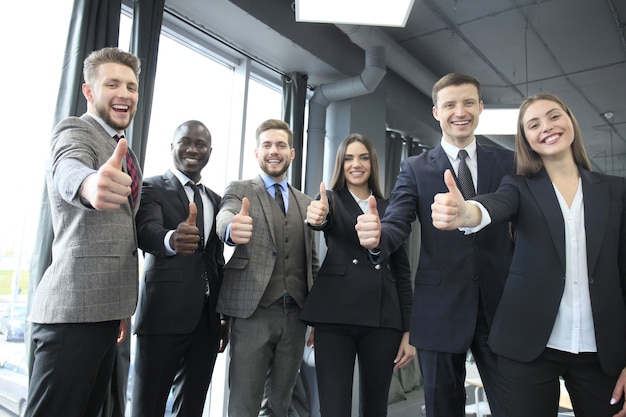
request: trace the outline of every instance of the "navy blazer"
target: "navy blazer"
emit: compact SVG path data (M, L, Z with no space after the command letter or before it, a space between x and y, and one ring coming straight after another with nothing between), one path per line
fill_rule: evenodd
M301 319L309 324L322 323L342 324L399 329L406 332L409 328L412 295L410 269L406 249L404 245L378 265L373 265L368 258L367 250L361 246L355 228L357 218L363 212L348 190L345 189L337 193L327 190L330 211L323 227L311 227L316 230L323 230L328 250L301 313ZM377 198L377 206L381 215L385 212L388 202Z
M179 223L185 220L189 214L189 201L183 186L173 173L169 170L162 176L155 176L145 180L142 189L142 200L136 219L139 247L145 251L144 273L139 286L139 300L134 322L134 332L142 334L189 334L197 327L204 306L206 285L205 274L207 275L210 291L210 323L215 333L220 331L220 317L216 310L217 300L223 278L224 259L222 243L215 232L216 224L215 217L221 200L220 196L205 187L214 209L213 225L204 249L189 256L174 255L169 257L165 255L164 237L168 231L176 229Z
M545 170L532 177L507 175L497 193L476 197L489 212L494 223L512 220L516 227L516 245L510 271L488 341L494 353L524 362L535 360L544 350L552 331L564 290L566 265L564 220L553 186ZM589 288L599 361L605 373L616 376L626 365L626 180L622 177L609 176L580 169L583 194Z
M419 264L416 272L411 327L411 344L418 349L454 353L467 352L474 336L480 300L489 324L492 320L503 289L512 253L512 242L507 224L491 225L475 235L465 235L459 231L451 232L438 230L432 225L431 206L435 194L448 191L443 179L445 169L453 170L449 160L440 144L429 151L402 161L401 170L391 196L391 201L382 220L381 257L394 251L409 237L412 224L417 217L421 225L421 238ZM500 148L477 145L478 177L478 194L496 191L504 175L513 172L513 152Z

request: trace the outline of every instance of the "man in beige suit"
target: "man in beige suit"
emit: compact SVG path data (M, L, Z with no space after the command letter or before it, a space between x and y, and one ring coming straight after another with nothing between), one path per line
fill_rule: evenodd
M217 233L226 243L236 248L226 265L216 311L231 317L231 358L229 372L230 393L228 411L231 417L257 417L261 408L264 415L286 417L304 350L306 325L299 320L300 311L318 268L318 261L313 231L305 225L306 212L311 199L286 183L286 172L295 155L292 145L292 134L288 125L280 120L271 119L262 123L256 130L257 147L255 155L262 171L259 177L249 180L232 182L225 191L217 218Z
M87 112L79 118L70 117L60 122L54 129L51 144L51 155L46 177L54 232L51 263L38 286L30 307L28 319L32 323L32 341L34 352L26 415L30 417L47 416L79 417L99 415L112 374L118 336L128 326L124 319L132 315L136 305L138 281L137 246L134 217L139 205L138 191L141 184L139 164L123 136L136 111L140 62L135 56L115 48L106 48L91 53L84 62L84 83L82 90L87 102Z

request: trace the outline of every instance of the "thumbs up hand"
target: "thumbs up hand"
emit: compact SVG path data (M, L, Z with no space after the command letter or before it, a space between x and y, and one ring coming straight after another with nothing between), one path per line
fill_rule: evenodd
M355 225L355 229L359 238L361 246L369 250L373 250L379 247L381 232L381 225L375 197L371 195L368 198L368 203L370 212L367 214L363 214L357 217L357 224Z
M435 195L433 204L431 206L432 214L431 214L434 227L441 230L454 230L464 226L474 226L478 224L482 216L478 208L470 204L466 204L463 196L457 185L451 172L449 169L444 172L444 181L448 189L448 193L440 193ZM477 221L474 217L478 216Z
M316 226L323 224L329 211L329 204L327 196L324 182L320 182L320 200L313 200L307 208L307 212L306 223Z
M231 222L230 234L229 237L232 242L236 244L245 244L249 243L252 235L253 227L253 220L249 215L249 201L246 197L242 197L242 206L240 212L234 216Z
M122 171L123 162L125 158L127 150L127 143L126 139L120 139L112 155L99 169L96 173L90 175L84 180L80 190L81 197L86 200L97 210L105 211L119 209L121 205L126 204L131 191L131 184L132 180L130 176Z
M170 237L170 246L176 253L178 255L188 256L194 253L197 249L200 241L199 230L196 224L197 208L194 202L189 202L189 216L184 221L180 223Z

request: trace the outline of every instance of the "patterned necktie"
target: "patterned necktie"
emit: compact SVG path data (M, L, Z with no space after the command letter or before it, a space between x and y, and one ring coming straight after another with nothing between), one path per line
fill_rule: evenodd
M275 191L275 197L274 197L284 215L285 213L285 207L281 189L281 185L279 183L275 183L274 185Z
M458 153L458 158L460 159L459 164L457 176L462 194L466 200L473 198L476 194L472 177L471 173L467 165L465 160L468 156L467 150L461 149Z
M200 187L204 187L201 185L196 185L194 182L190 181L186 184L193 189L194 193L194 202L197 208L196 226L197 226L199 230L200 240L198 246L198 250L202 250L204 246L204 216L203 203L200 191Z
M128 174L132 178L131 187L131 198L132 206L134 207L139 195L140 183L139 185L138 171L137 167L129 151L126 151L126 163ZM125 136L116 135L112 136L117 142Z

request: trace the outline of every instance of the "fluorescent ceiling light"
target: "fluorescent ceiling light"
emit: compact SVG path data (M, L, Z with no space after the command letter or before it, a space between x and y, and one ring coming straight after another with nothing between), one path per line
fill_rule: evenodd
M295 0L296 22L309 22L366 25L383 26L404 27L415 0Z
M475 132L476 135L515 135L517 131L518 108L509 109L499 108L493 108L491 109L485 108L480 115L479 122Z

